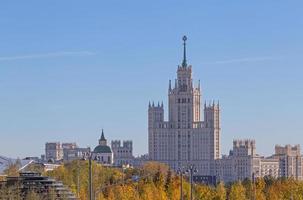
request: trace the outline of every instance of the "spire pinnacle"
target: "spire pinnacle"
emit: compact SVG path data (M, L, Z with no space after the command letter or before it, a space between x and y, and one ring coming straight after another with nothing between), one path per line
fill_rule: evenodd
M103 129L102 128L102 133L100 139L101 140L107 140L105 138Z
M184 47L183 52L184 50L183 54L183 58L182 67L187 67L186 54L186 43L187 37L184 35L182 39L183 41L183 45Z

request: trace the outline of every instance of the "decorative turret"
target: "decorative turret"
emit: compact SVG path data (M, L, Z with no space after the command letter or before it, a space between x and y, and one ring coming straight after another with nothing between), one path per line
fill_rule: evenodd
M154 125L154 123L157 122L163 122L164 120L164 106L162 101L161 106L159 101L156 107L153 101L152 106L149 106L148 113L148 121L149 127L155 126Z
M105 138L103 128L102 131L101 136L99 140L99 145L106 146L107 144L107 140Z
M220 114L219 101L216 105L215 102L216 101L210 101L208 106L205 101L204 106L204 116L205 126L208 128L216 128L220 129Z

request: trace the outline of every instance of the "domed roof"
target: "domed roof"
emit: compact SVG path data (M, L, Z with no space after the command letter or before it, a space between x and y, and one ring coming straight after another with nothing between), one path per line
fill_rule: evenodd
M97 148L96 146L93 152L96 153L112 153L112 152L109 146L98 145Z

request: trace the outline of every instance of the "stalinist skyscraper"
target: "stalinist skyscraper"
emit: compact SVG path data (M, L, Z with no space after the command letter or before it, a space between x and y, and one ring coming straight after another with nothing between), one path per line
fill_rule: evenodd
M168 121L164 121L164 106L159 104L150 103L148 110L148 125L149 155L151 160L162 162L167 164L176 170L180 167L185 167L191 164L195 165L200 175L214 175L215 171L214 160L220 158L220 111L218 103L212 102L204 105L204 120L201 119L201 112L202 92L200 86L200 82L194 87L192 76L192 66L187 64L186 53L186 35L183 38L183 59L182 63L177 70L177 78L173 85L169 80L168 97Z

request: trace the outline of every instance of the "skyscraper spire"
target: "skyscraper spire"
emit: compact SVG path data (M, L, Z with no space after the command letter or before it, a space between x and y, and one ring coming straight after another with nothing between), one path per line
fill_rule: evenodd
M187 67L186 54L186 43L187 37L184 35L182 39L183 41L184 50L183 54L184 52L183 58L182 67Z

